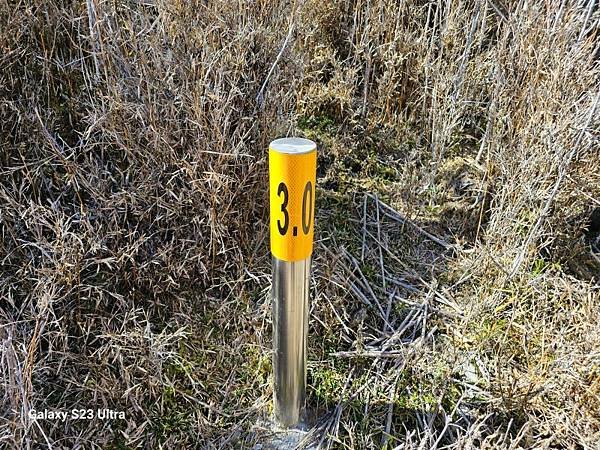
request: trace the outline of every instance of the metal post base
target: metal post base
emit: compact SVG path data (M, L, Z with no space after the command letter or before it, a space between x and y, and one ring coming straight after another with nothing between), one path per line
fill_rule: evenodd
M303 418L305 402L306 366L310 266L311 258L300 261L291 262L283 261L273 257L272 261L273 273L273 343L274 351L273 358L274 380L274 413L275 419L281 426L292 427L298 424Z

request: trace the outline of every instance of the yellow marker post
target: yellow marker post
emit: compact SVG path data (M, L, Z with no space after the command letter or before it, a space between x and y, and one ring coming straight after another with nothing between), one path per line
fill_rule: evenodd
M306 356L310 265L313 246L316 172L316 144L310 140L299 138L283 138L271 142L269 149L270 221L270 231L273 272L273 320L274 414L277 422L286 427L297 425L302 418L305 400L306 370Z

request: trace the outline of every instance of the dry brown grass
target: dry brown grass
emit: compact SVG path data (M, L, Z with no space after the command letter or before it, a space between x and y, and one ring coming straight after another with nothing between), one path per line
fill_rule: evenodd
M317 229L310 328L309 403L312 430L306 440L328 448L460 449L465 448L596 448L600 439L600 398L599 255L591 253L587 218L600 203L598 9L593 2L405 1L372 0L283 3L84 0L52 2L0 2L0 228L1 446L9 448L252 448L270 433L262 424L270 411L270 310L265 148L271 138L301 133L319 142ZM126 412L126 420L31 420L28 411L109 408Z

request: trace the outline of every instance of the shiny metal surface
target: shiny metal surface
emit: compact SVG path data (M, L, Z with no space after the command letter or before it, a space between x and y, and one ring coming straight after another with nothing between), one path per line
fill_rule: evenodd
M274 350L273 357L274 379L274 413L276 421L284 427L291 427L299 423L303 417L305 402L307 333L308 326L309 288L310 268L311 258L294 262L287 262L272 257L273 277L272 295L273 303L273 344Z

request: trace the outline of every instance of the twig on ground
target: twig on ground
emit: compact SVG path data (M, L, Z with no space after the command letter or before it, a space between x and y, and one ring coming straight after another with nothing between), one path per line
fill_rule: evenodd
M361 256L361 261L365 262L364 261L365 254L366 248L366 244L367 222L367 198L368 198L365 194L363 201L363 233L362 237Z
M381 224L379 211L380 209L379 204L379 200L377 195L375 195L376 203L376 214L377 228L377 232L379 247L379 259L381 272L383 289L386 290L386 282L382 250L383 246L381 240Z
M419 232L434 242L438 244L446 249L450 249L454 248L454 246L435 236L425 230L418 225L401 214L383 201L378 202L383 206L385 210L384 213L389 217L402 223L409 224ZM372 198L374 198L372 194L366 194Z
M346 250L342 248L342 252L346 257L353 265L355 270L350 273L356 277L367 290L375 302L383 320L386 324L388 322L385 318L385 313L377 297L363 273L357 260ZM351 286L354 286L356 292L367 304L372 305L360 291L351 283ZM357 273L360 275L360 279L354 274Z

